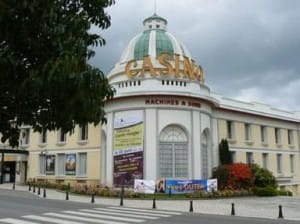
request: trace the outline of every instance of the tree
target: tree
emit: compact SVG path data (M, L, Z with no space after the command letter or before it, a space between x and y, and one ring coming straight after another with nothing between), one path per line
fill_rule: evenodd
M9 141L11 146L17 146L20 132L19 127L24 124L29 125L36 131L61 129L65 133L73 130L76 124L83 125L87 123L92 123L96 124L105 122L105 114L103 109L105 100L113 98L114 90L109 84L107 79L101 71L88 64L88 59L94 56L94 51L90 48L105 44L105 40L99 35L90 31L92 25L104 30L110 26L110 16L103 10L114 3L114 0L0 0L0 76L1 80L0 87L0 130L2 142Z
M255 164L251 164L251 166L250 167L254 177L254 182L255 186L260 187L271 187L275 189L279 186L278 185L276 179L270 171L266 169L260 167L259 165Z
M226 139L222 139L219 145L219 153L220 163L223 164L231 164L232 162L232 157L230 152L229 149L228 143Z

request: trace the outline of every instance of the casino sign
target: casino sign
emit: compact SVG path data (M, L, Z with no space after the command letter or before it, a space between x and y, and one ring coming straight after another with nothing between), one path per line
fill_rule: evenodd
M167 53L162 53L157 57L157 61L160 67L155 67L155 62L151 60L151 56L144 56L141 66L139 66L137 60L131 60L126 64L125 69L125 74L130 78L140 77L144 77L146 72L150 73L153 78L158 76L163 77L170 76L174 76L175 79L181 78L198 81L202 83L204 82L204 75L202 67L195 65L193 61L187 57L184 56L182 61L179 54L174 54L173 57Z

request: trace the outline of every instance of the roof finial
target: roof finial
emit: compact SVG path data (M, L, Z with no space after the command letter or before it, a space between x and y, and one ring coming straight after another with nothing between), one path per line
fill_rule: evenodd
M156 14L157 10L157 0L154 0L154 14Z

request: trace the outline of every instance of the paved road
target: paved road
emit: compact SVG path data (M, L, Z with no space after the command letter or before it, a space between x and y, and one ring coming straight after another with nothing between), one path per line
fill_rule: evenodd
M20 191L15 191L0 189L0 223L24 224L47 223L69 224L88 223L117 224L137 223L152 224L176 224L174 223L183 224L218 224L222 223L227 224L239 224L243 223L260 224L295 224L300 222L281 220L259 219L227 216L209 215L171 211L158 210L115 206L99 205L67 201L47 199L44 199L28 192Z

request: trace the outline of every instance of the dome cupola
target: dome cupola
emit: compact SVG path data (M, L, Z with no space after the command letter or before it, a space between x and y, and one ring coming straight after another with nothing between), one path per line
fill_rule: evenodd
M167 30L167 20L161 17L156 14L154 14L143 21L144 28L143 32L135 36L130 42L128 46L124 51L120 60L120 63L125 63L131 60L142 60L146 56L150 56L155 58L163 53L167 53L171 55L178 54L181 58L186 57L191 58L190 54L186 47L171 34Z

